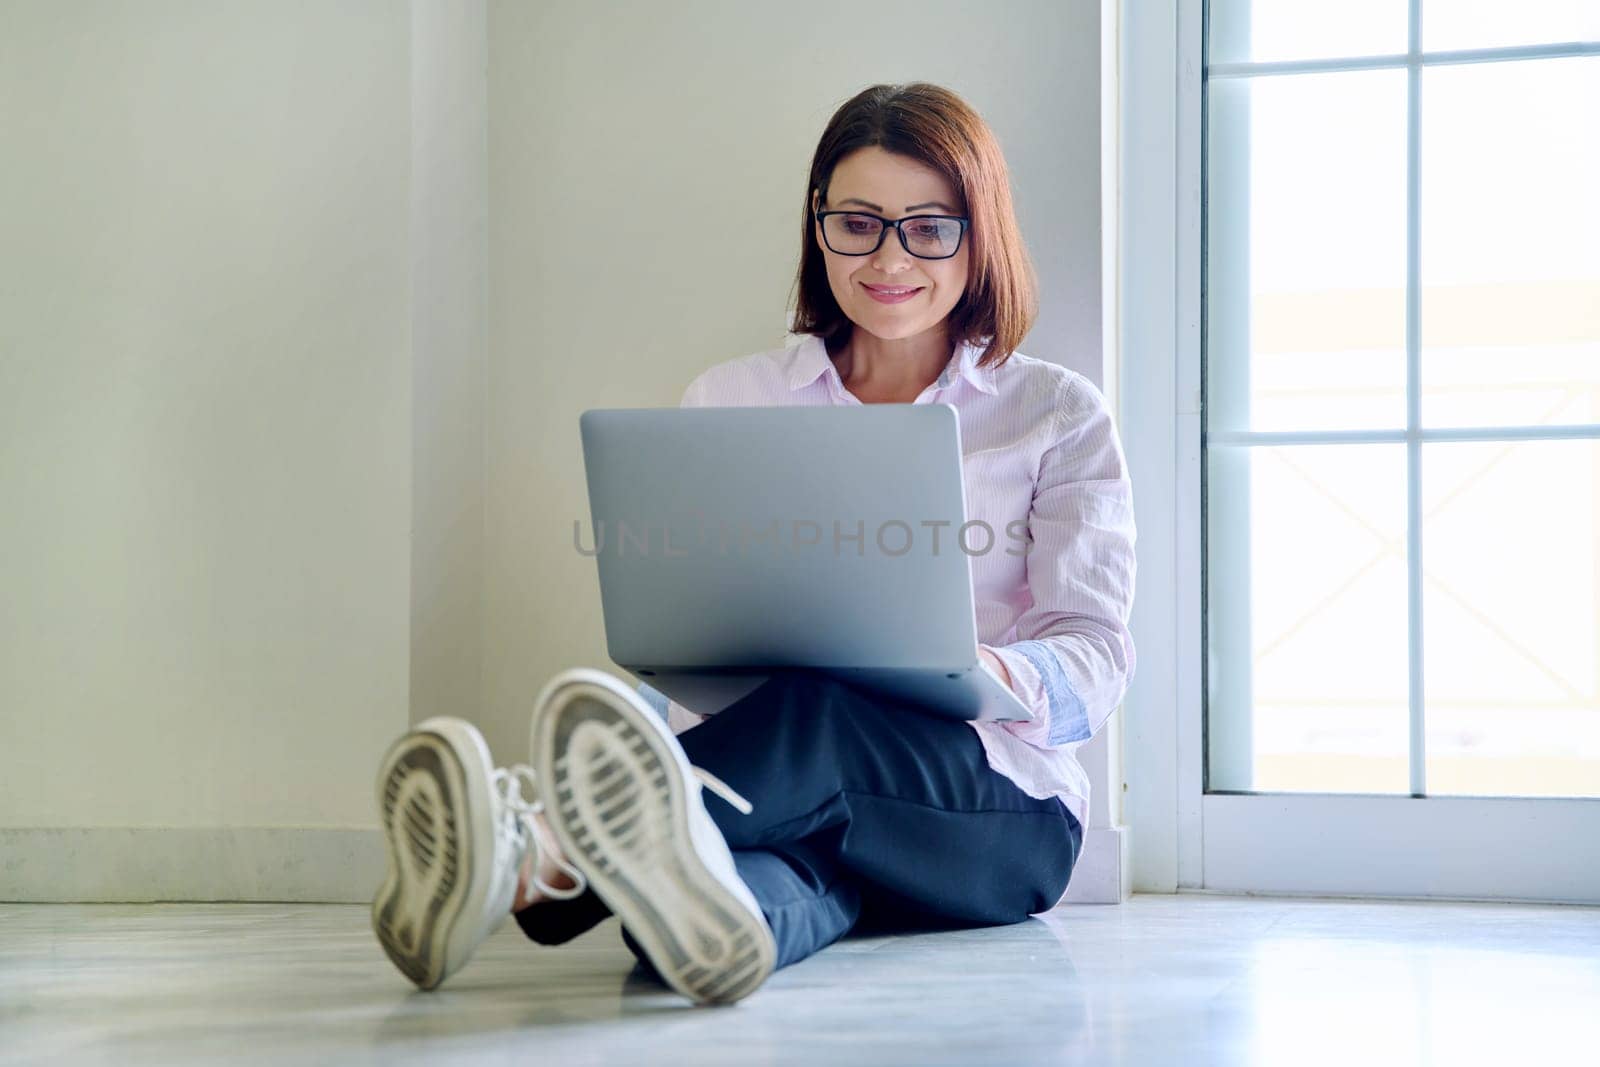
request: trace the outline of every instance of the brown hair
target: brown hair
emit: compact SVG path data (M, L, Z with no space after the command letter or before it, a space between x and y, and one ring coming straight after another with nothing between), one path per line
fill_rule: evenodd
M858 149L874 146L918 161L942 173L957 191L971 221L968 231L970 268L967 289L946 320L952 344L988 342L979 363L987 367L1001 364L1017 348L1037 317L1037 282L1015 218L1007 168L996 137L980 116L954 92L929 82L872 85L844 103L833 115L820 139L812 161L803 211L801 257L795 285L798 291L791 332L822 336L831 352L850 335L853 325L836 302L828 282L823 254L815 237L811 198L814 190L825 203L834 168L841 159Z

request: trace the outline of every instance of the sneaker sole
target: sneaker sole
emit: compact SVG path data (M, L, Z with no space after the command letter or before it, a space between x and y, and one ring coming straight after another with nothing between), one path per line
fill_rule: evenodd
M660 735L666 728L614 690L621 685L607 678L593 683L614 691L621 708L575 684L569 692L554 691L541 704L535 723L534 753L549 765L535 767L541 783L546 783L546 815L564 854L580 865L596 893L620 919L670 986L697 1002L733 1002L756 990L774 970L776 949L771 932L752 899L730 887L699 858L690 833L684 783L690 769Z
M477 858L493 845L480 839L488 828L470 825L464 802L469 789L486 790L482 769L462 760L454 744L439 732L415 731L398 740L384 757L377 780L377 799L388 852L387 875L373 902L371 915L374 934L393 964L422 990L434 990L460 963L450 957L451 939L473 891ZM455 744L469 743L463 736Z

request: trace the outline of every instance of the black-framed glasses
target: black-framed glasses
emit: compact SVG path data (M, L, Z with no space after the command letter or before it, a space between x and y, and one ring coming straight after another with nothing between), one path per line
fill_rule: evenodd
M947 215L914 215L892 220L866 212L832 210L812 213L820 226L826 246L835 253L850 256L870 255L878 250L889 228L895 228L903 247L912 256L925 259L944 259L955 255L970 221L967 217Z

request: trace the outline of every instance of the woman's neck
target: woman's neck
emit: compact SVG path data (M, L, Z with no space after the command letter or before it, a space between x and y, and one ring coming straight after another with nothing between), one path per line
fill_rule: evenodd
M887 341L857 328L837 355L833 357L837 371L846 388L864 402L891 402L910 403L937 379L949 363L952 351L946 331L942 328L932 329L911 337Z

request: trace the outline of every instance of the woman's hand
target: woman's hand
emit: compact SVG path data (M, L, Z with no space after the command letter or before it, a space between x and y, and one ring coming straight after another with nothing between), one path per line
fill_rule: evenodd
M1012 688L1011 678L1007 669L1002 661L987 649L980 646L979 650L980 661L988 665L992 672L1004 682L1008 689Z

